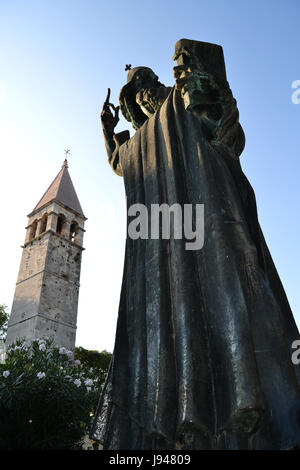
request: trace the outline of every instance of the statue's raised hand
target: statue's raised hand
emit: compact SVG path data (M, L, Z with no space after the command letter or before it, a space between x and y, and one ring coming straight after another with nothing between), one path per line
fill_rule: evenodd
M109 102L110 94L110 88L108 88L108 91L106 99L103 105L102 111L101 114L101 121L104 133L108 136L112 136L114 134L114 130L116 126L119 121L119 106L115 107L112 103ZM111 110L111 108L114 112L114 115Z

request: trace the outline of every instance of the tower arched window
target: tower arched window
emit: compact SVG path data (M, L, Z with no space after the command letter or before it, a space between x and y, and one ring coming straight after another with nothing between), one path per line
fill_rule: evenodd
M47 214L44 214L41 221L40 232L40 233L44 233L46 231L48 216Z
M77 240L78 228L79 227L77 222L75 221L74 220L71 224L70 229L70 233L69 238L71 241L76 243Z
M57 221L57 225L56 232L61 235L65 234L64 233L64 224L66 219L64 215L62 214L61 213L58 217Z
M30 229L30 233L29 240L33 240L31 239L35 238L37 229L37 220L35 220L31 225Z

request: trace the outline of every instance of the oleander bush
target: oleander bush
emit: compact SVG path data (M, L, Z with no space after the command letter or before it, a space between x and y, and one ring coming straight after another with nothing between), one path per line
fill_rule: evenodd
M74 358L74 352L54 345L52 339L41 339L28 343L24 341L18 341L8 349L5 363L0 365L0 449L79 449L91 423L92 416L96 408L107 371L104 367L89 367L87 360L83 363L78 359Z

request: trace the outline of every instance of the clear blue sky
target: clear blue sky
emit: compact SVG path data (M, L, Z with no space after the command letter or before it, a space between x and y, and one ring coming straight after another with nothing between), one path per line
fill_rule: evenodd
M241 158L242 166L256 193L260 222L296 318L300 325L299 246L299 129L300 105L291 103L292 81L300 79L299 34L300 0L213 0L160 1L44 0L0 0L0 136L1 170L0 199L1 203L0 302L11 306L25 232L26 218L59 170L64 157L63 150L67 147L71 148L70 172L84 211L88 218L84 245L78 322L77 345L92 348L112 350L113 346L122 274L125 240L125 214L123 181L113 173L108 165L98 116L109 86L112 90L111 100L117 104L119 91L126 79L124 64L147 65L154 69L164 84L174 84L172 58L175 42L182 37L216 43L223 46L229 83L238 104L241 122L246 135L246 146ZM121 120L118 130L129 128L127 121Z

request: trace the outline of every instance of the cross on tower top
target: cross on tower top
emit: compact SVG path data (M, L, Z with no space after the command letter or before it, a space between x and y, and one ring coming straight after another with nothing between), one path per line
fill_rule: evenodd
M66 159L67 159L67 158L70 153L70 148L69 150L68 148L64 150L65 155Z
M68 163L67 159L69 154L70 154L70 149L65 149L64 151L65 155L65 159L63 163L62 168L66 167L67 169L68 167Z

